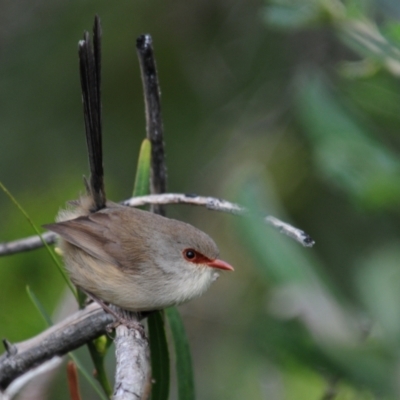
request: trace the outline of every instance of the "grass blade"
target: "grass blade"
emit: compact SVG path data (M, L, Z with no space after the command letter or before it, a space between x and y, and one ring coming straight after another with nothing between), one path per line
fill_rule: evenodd
M46 311L44 307L32 290L31 290L29 286L26 286L26 290L29 297L35 307L41 316L48 327L52 326L54 324L53 323L50 316L49 315Z

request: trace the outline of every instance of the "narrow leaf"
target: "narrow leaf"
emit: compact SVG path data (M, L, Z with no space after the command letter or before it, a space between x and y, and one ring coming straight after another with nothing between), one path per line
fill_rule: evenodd
M195 398L194 378L192 366L191 355L188 341L183 323L179 313L175 307L172 307L165 310L166 315L171 329L175 349L176 367L176 373L178 382L178 400L194 400Z
M107 396L111 398L112 392L112 388L108 379L105 367L105 359L110 342L106 336L107 335L103 335L98 338L92 341L87 343L88 348L95 368L96 374L96 378L99 383Z
M149 139L144 139L142 143L139 155L136 174L135 183L133 193L133 197L138 196L147 195L149 192L150 172L151 162L151 143Z
M35 307L36 308L46 324L49 327L53 325L51 318L40 301L30 288L29 286L26 286L27 293L30 299Z
M170 367L169 354L165 328L164 321L164 315L163 311L156 311L149 315L147 323L148 323L149 336L150 340L150 349L152 368L152 376L154 383L152 387L152 400L167 400L169 395L170 373Z

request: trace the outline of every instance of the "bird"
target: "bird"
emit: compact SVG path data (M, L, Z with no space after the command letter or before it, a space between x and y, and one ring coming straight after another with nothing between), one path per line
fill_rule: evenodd
M105 194L102 152L101 82L101 30L100 19L96 16L93 31L93 46L87 31L79 44L80 73L86 137L90 171L90 181L85 180L86 193L58 213L55 222L43 227L59 235L58 246L62 253L66 269L73 283L109 311L108 303L129 311L138 312L158 310L186 302L203 294L217 278L220 270L233 271L233 267L219 258L219 250L213 239L202 231L189 224L139 209L108 201Z

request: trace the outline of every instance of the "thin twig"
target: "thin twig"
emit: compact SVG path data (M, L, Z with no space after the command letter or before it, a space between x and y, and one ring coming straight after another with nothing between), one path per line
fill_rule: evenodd
M135 197L127 200L122 203L125 205L135 207L151 204L183 204L203 206L210 210L224 212L236 215L245 216L249 211L244 207L237 204L226 201L227 200L210 197L199 196L194 194L188 194L166 193L166 194ZM316 242L306 233L302 230L282 221L275 217L271 216L265 216L264 218L265 222L276 228L282 233L290 237L306 247L312 247Z
M289 224L282 221L275 217L271 216L267 216L263 219L269 224L276 228L283 234L284 234L300 243L305 247L311 247L316 243L310 236L300 229L296 228Z
M231 203L225 200L211 197L200 196L193 194L165 193L163 194L135 197L125 200L122 204L133 207L136 207L151 204L183 204L203 206L210 210L220 211L240 215L246 213L245 208L233 203Z
M26 238L8 242L0 243L0 255L9 255L26 251L32 250L43 247L43 243L41 239L38 235L34 235ZM47 244L52 244L56 241L57 235L52 232L46 232L41 235L43 239Z
M151 162L151 176L150 185L152 194L166 193L167 171L165 159L164 141L163 126L161 112L160 89L152 44L152 39L150 35L146 34L140 36L137 40L136 46L141 70L141 74L144 92L147 137L151 142L152 147ZM152 211L165 216L165 208L158 204L152 207Z

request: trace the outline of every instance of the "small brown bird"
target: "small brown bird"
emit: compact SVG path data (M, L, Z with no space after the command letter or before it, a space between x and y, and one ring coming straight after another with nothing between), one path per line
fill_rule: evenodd
M58 219L66 219L65 221L45 226L61 236L60 246L64 256L66 267L74 284L104 301L132 311L146 311L163 308L185 302L202 294L218 276L216 269L233 270L230 265L218 259L218 247L208 235L188 224L140 210L107 202L107 207L99 211L87 215L87 210L81 205L74 210L61 212ZM80 203L85 203L86 197Z
M99 19L95 19L93 50L87 32L79 43L80 68L87 142L91 174L90 182L86 184L88 194L75 202L71 208L60 211L56 223L43 226L60 235L59 245L62 251L66 267L73 283L95 298L131 311L148 311L158 309L185 302L202 294L218 276L217 270L234 270L229 264L218 259L219 252L215 243L208 235L188 224L136 209L106 201L103 178L101 135L100 66L100 43L101 31Z

